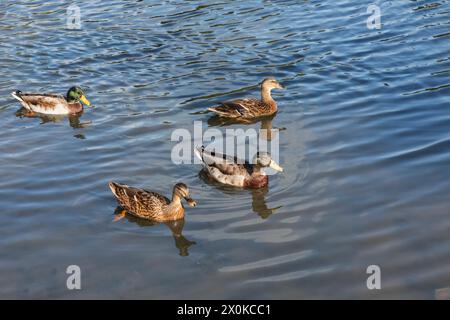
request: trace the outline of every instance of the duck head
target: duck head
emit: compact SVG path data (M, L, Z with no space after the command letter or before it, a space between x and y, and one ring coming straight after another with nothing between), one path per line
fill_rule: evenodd
M263 80L261 84L262 89L266 91L269 91L273 89L285 89L285 87L278 82L274 77L268 77Z
M259 152L255 155L254 162L252 162L261 167L269 167L277 171L282 172L283 168L280 166L272 159L270 154L266 152Z
M69 89L67 93L67 101L70 102L77 102L79 101L83 103L88 106L92 105L86 97L83 91L80 87L76 86L74 86Z
M173 191L173 196L176 197L185 199L186 201L190 207L194 207L197 205L196 201L195 201L190 197L190 193L189 189L186 184L182 183L178 183L174 186Z

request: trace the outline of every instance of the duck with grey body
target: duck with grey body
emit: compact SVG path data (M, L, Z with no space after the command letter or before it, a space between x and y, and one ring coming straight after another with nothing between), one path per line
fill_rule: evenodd
M194 150L197 157L202 161L206 175L211 179L222 184L238 187L258 189L267 186L269 181L268 177L264 170L269 167L277 171L282 172L283 168L278 165L267 152L258 152L255 156L253 163L244 162L232 157L207 150L202 146Z

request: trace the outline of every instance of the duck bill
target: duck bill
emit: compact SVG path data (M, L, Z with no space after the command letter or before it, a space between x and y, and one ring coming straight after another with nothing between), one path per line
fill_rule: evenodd
M192 198L188 197L185 197L185 199L190 207L195 207L197 205L196 200L195 202Z
M279 85L278 88L282 90L285 90L286 88L287 87L280 84L277 85Z
M80 99L81 102L88 106L92 105L91 104L89 100L83 95L82 95Z
M283 172L283 168L276 163L275 161L271 160L270 165L269 163L269 167L279 172Z

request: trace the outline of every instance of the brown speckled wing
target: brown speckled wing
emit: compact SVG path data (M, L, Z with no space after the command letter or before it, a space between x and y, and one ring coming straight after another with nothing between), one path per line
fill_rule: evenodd
M164 214L164 210L170 202L170 200L163 196L157 193L116 183L111 183L110 186L120 205L131 214L135 215L142 218L158 220L158 217Z
M20 93L19 97L22 99L23 103L28 106L24 106L33 111L41 113L52 113L54 112L59 113L63 113L64 110L68 108L68 104L65 98L61 95L46 94L24 93Z
M247 176L251 175L252 169L250 165L246 164L228 164L214 163L212 166L217 168L218 169L223 173L227 175L240 176Z
M274 111L272 107L264 103L260 100L252 98L247 99L239 99L231 101L222 102L219 106L209 109L223 116L239 118L252 118L272 114Z
M62 95L40 94L24 93L26 94L20 94L20 98L27 103L34 105L42 105L43 107L50 108L54 107L57 103L61 103L66 104L67 102L63 96Z
M260 103L260 101L256 99L239 99L231 101L223 102L222 101L221 105L216 108L218 111L227 112L228 114L232 114L238 117L252 117L254 113Z

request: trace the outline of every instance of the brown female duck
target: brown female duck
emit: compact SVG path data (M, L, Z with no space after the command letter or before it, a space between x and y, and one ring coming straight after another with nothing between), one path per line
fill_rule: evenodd
M271 89L285 89L275 78L271 77L263 80L261 84L261 99L250 98L233 100L226 102L221 102L218 106L209 108L207 110L214 112L222 117L230 118L249 119L272 115L277 112L277 104L271 95Z
M145 190L114 182L110 182L109 186L112 192L118 200L120 206L124 209L119 216L114 219L117 220L124 217L126 212L131 214L140 218L161 222L178 220L184 218L184 208L181 203L181 199L184 198L191 207L196 206L196 202L189 196L190 193L188 187L183 183L177 183L173 189L172 200L169 199L155 192Z
M209 178L223 184L237 187L252 188L261 188L268 185L268 177L264 171L264 168L270 167L277 171L282 172L283 170L271 157L268 153L262 152L257 153L252 164L247 162L240 161L236 158L205 150L203 146L194 150L195 154L203 163L205 172Z

